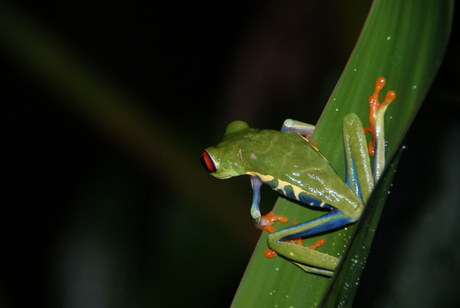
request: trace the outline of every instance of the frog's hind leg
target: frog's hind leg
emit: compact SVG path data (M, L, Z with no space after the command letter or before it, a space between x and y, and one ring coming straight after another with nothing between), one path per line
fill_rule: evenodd
M373 176L368 153L367 142L361 121L357 115L353 113L350 113L345 116L343 120L343 137L346 162L346 183L352 190L356 196L360 197L363 203L367 200L373 188L374 183Z
M287 241L286 240L302 237L306 237L325 232L342 227L355 221L356 219L346 215L341 211L333 207L330 212L315 219L285 228L269 235L268 241L268 245L279 254L294 262L305 271L328 276L332 276L333 272L336 268L339 261L339 258Z

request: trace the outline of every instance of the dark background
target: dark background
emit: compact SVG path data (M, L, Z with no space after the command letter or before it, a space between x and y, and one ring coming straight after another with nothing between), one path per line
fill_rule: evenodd
M51 84L7 47L8 41L1 36L1 65L3 176L0 222L0 307L212 307L229 306L259 234L247 219L245 226L230 226L244 230L245 238L229 238L227 227L212 222L197 198L190 200L185 189L173 185L170 177L145 166L145 161L135 155L86 113L80 111L70 95ZM302 120L312 123L316 121L343 68L357 38L370 6L369 1L309 1L246 1L209 4L201 1L156 3L133 1L15 1L13 7L25 21L31 21L62 44L88 66L97 71L133 99L133 104L164 129L186 150L196 156L197 165L202 149L219 139L226 124L233 119L243 119L258 127L278 128L285 118L302 116ZM458 240L460 229L456 220L460 216L459 103L458 71L459 61L458 27L454 25L452 38L439 74L406 139L406 146L355 302L355 307L451 307L460 300L456 280L460 271ZM215 185L233 185L247 203L228 208L216 208L222 216L246 218L250 204L251 192L248 179L236 179ZM216 181L203 173L196 176L197 181ZM267 191L263 201L270 204L276 196ZM180 164L174 155L169 163L172 169ZM159 153L164 141L152 140ZM4 9L1 18L10 18ZM218 200L209 207L220 207Z

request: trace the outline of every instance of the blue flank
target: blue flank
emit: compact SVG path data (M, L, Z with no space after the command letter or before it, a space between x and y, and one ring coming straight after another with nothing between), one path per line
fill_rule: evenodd
M289 198L299 201L304 204L315 207L318 207L326 209L333 209L333 207L325 202L321 207L322 200L316 198L304 192L301 192L297 198L295 194L291 185L287 185L282 189L277 189L278 192L288 197Z
M273 189L276 189L274 188L278 187L278 182L279 184L278 180L274 179L272 180L264 183L268 185Z
M285 195L290 198L293 199L297 200L297 199L292 188L292 186L288 185L287 184L284 188L284 195Z
M332 209L334 208L330 205L326 203L325 203L321 206L322 201L307 194L308 193L301 193L299 194L300 200L301 202L312 206L317 207L328 209Z

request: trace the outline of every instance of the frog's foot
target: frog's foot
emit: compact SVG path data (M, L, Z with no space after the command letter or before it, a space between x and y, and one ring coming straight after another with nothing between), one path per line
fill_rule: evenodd
M317 248L322 246L325 245L326 241L326 239L322 238L320 239L318 239L315 244L312 245L307 248L309 248L313 250L316 250Z
M308 248L314 250L315 250L319 247L323 246L326 242L327 241L323 238L319 239L312 245L306 248ZM276 251L270 248L264 252L265 257L270 258L277 256L277 255ZM287 240L284 242L289 242L302 246L304 246L302 241L301 238L297 238L295 239Z
M273 226L274 222L279 221L285 223L288 221L288 217L275 215L273 211L271 211L265 215L262 216L260 220L260 229L264 230L270 233L273 233L277 231L273 228ZM276 256L278 254L272 249L267 249L264 253L264 255L268 258L272 258Z
M376 82L375 87L373 94L369 98L369 127L365 128L365 133L371 133L372 139L369 143L369 154L374 156L377 147L376 143L379 139L383 138L383 130L384 116L386 109L391 102L395 99L396 95L395 91L388 91L383 102L379 102L379 96L381 91L386 83L386 79L383 77L379 77Z
M259 228L266 231L270 233L274 233L276 231L273 227L274 222L279 221L285 224L288 220L288 218L284 216L279 216L274 214L273 211L271 211L265 215L261 216Z

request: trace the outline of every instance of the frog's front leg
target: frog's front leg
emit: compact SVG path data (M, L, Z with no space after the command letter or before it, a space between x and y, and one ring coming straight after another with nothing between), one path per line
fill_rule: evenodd
M255 226L259 228L261 223L261 214L259 206L260 202L260 188L263 184L263 183L258 177L254 176L250 176L250 179L253 192L253 196L252 205L250 210L250 214L253 222Z
M283 123L281 130L281 131L286 132L294 132L304 136L308 139L313 134L315 127L314 125L295 120L291 119L286 119Z
M263 230L267 231L271 233L276 232L272 226L275 221L280 221L284 223L288 222L288 218L284 216L278 216L271 212L266 215L262 216L259 208L261 196L260 198L260 188L263 184L262 180L256 176L251 175L250 178L253 191L253 198L252 205L250 210L250 214L253 222L256 227Z

